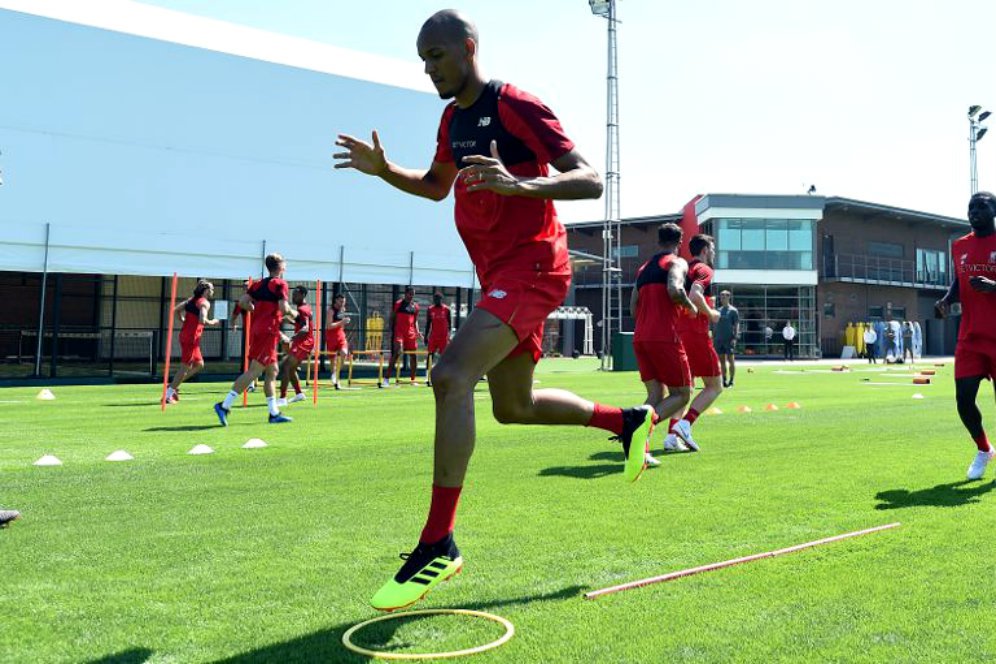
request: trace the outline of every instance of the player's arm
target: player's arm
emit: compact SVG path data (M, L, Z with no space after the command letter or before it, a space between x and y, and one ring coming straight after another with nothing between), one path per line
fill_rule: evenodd
M703 287L700 282L694 282L689 293L689 298L696 306L699 312L705 313L708 318L710 323L714 323L718 321L720 317L719 312L709 306L708 301L705 296Z
M732 319L732 329L733 333L732 340L736 344L739 340L740 333L739 318L739 312L735 309L729 313Z
M345 134L339 134L335 143L347 151L333 154L336 161L334 169L352 168L365 174L378 177L394 187L404 192L440 202L448 196L457 175L457 168L453 163L433 161L427 170L407 169L389 161L381 144L377 131L372 131L372 144Z
M247 312L251 312L255 309L254 301L251 295L245 293L239 298L237 305L242 311Z
M423 340L427 342L431 329L431 315L429 310L427 307L426 314L425 327L425 331L423 336Z
M635 319L637 315L637 308L639 296L639 291L638 287L634 283L631 293L630 302L629 306L630 316Z
M209 308L209 304L206 302L199 307L199 320L201 324L211 326L215 326L219 325L219 321L216 319L210 319L208 316Z
M491 141L489 157L474 155L464 158L465 167L460 170L459 176L467 186L468 191L488 190L500 194L554 200L598 199L604 190L601 178L595 169L588 164L575 148L550 162L559 173L552 176L530 177L519 177L511 174L504 165L499 155L496 141Z
M941 318L946 318L950 311L951 304L960 301L959 280L956 274L945 296L935 303L935 309Z
M685 279L687 272L687 265L684 260L679 259L669 268L667 290L672 302L689 310L691 314L696 315L698 311L696 306L689 298L684 286Z
M970 277L969 282L971 287L975 290L982 293L992 293L996 292L996 281L979 275Z

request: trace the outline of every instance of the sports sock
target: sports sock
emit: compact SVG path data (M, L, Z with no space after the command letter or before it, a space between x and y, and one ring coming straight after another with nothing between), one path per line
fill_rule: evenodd
M168 386L167 389L166 393L166 397L167 399L174 395L176 392L173 388Z
M988 439L986 432L982 431L979 436L973 437L973 439L977 446L980 451L986 452L992 450L992 447Z
M438 542L453 531L456 512L462 487L444 487L433 484L432 489L432 495L429 513L426 524L420 536L420 542L430 544Z
M684 418L691 426L696 421L700 414L699 411L694 408L690 408L686 414L685 414Z
M280 388L280 398L286 398L287 394L287 386L282 385Z
M670 418L668 429L668 432L671 432L679 421L679 419L675 418Z
M280 414L279 410L276 403L276 397L266 397L266 400L270 416L276 416Z
M230 390L223 401L222 406L225 410L230 410L232 405L239 395L234 390Z
M623 412L621 408L595 403L593 413L589 421L586 426L600 428L618 435L622 434L623 428Z

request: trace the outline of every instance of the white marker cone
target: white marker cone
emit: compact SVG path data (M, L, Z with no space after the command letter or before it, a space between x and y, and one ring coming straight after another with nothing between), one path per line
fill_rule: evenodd
M129 461L134 459L134 457L124 450L119 450L112 453L105 458L105 461L117 462L120 461Z
M59 466L63 465L61 461L53 455L45 455L36 461L35 461L33 465L38 466Z
M36 397L39 400L55 400L56 398L52 391L46 388L41 390Z
M211 454L215 451L210 447L204 444L199 444L191 449L188 453L190 455L198 455Z
M252 438L247 441L242 447L244 449L255 449L264 448L268 446L266 442L260 439L256 438Z
M923 395L919 393L916 393L912 395L913 400L914 399L923 399L925 398L924 395Z

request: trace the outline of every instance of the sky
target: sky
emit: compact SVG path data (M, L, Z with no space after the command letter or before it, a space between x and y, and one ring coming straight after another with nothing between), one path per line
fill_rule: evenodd
M968 105L996 108L996 79L991 70L996 4L988 0L842 0L814 3L785 0L666 2L662 0L619 0L621 203L623 217L675 212L698 193L802 194L813 184L821 195L846 197L964 218L969 192ZM605 171L606 21L592 15L585 0L467 0L458 6L476 21L481 35L480 56L483 72L536 94L554 110L588 162ZM321 0L142 0L148 4L328 43L336 46L417 62L414 39L423 20L445 5L421 0L368 0L361 3ZM996 189L996 133L979 142L980 189ZM560 217L569 222L603 218L603 201L559 203ZM425 163L404 166L427 166L433 154L434 136L426 136Z

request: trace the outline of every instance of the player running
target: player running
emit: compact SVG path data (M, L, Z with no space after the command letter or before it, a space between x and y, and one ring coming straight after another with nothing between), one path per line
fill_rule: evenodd
M208 318L210 303L209 299L214 295L213 283L201 279L197 284L191 297L176 306L174 312L182 326L179 337L181 349L181 365L167 388L164 402L171 404L179 401L179 387L184 381L189 380L203 369L205 364L200 346L200 342L205 325L212 326L220 325L218 320Z
M682 237L682 230L677 224L667 223L658 228L658 245L660 250L638 269L636 284L631 293L630 311L635 320L633 344L641 379L647 391L647 404L654 408L659 418L666 419L679 412L688 404L690 398L691 378L688 359L677 328L680 308L686 309L694 317L698 312L696 306L689 298L685 288L689 265L677 253ZM660 463L649 454L649 449L645 454L646 462L653 465Z
M961 301L962 313L955 353L955 378L957 410L962 421L977 446L977 453L967 472L968 480L981 480L989 463L996 454L982 425L982 415L975 401L983 379L992 380L996 375L996 198L991 192L979 192L971 197L968 208L968 219L973 230L952 244L952 261L956 271L956 277L948 292L935 306L942 317L947 316L952 303Z
M389 387L392 372L396 377L396 384L400 382L400 375L397 371L397 362L400 357L403 372L405 364L405 357L410 358L411 382L414 386L417 369L417 355L413 352L418 349L418 341L420 334L417 321L419 306L414 300L415 290L411 285L405 287L404 296L393 304L390 322L390 328L392 343L390 359L387 372L382 387Z
M596 404L560 389L533 390L533 372L541 354L543 322L567 295L571 275L564 228L556 216L552 200L598 198L603 188L597 172L584 161L552 112L536 98L508 84L482 78L478 64L478 32L472 23L454 9L435 13L423 25L417 40L418 53L441 98L454 100L445 107L439 129L435 156L428 170L410 170L389 162L375 130L370 144L348 135L339 135L336 168L352 168L380 178L402 191L442 202L455 187L455 222L477 271L483 295L433 370L436 422L432 502L417 548L403 556L404 566L370 600L375 609L392 610L408 606L460 570L464 562L452 536L456 509L475 441L473 391L479 380L486 373L495 417L501 423L584 425L607 429L623 440L627 480L638 477L644 466L644 454L655 417L650 406L623 409ZM560 173L550 176L550 164Z
M237 378L223 401L215 404L214 409L221 425L228 426L227 418L230 414L232 403L260 374L264 374L264 391L269 411L269 422L273 424L291 422L291 418L280 413L275 392L275 382L278 370L277 357L277 343L286 338L280 331L281 324L285 316L297 317L288 302L288 284L282 278L286 265L282 255L276 253L266 256L265 264L270 276L252 284L240 299L236 308L252 313L249 334L249 368Z
M437 361L437 354L441 355L445 350L449 342L449 336L452 325L452 313L450 308L443 303L443 294L437 291L433 296L433 304L427 309L424 339L426 343L428 354L433 357L433 361ZM431 385L431 381L426 384Z
M305 399L297 372L298 366L314 352L315 342L315 329L313 313L306 300L308 293L308 288L300 284L293 290L292 299L298 314L294 320L294 336L290 338L289 349L280 370L281 380L278 407L301 401ZM289 384L293 385L295 395L288 400L287 393Z
M352 321L346 313L346 295L340 292L333 297L333 306L328 312L327 320L331 321L326 327L326 351L332 354L332 369L333 385L336 390L341 390L339 379L342 361L349 356L348 342L345 327Z
M689 249L693 259L689 262L686 284L689 299L696 305L698 315L690 315L686 309L680 309L676 322L676 328L686 352L692 378L702 378L704 388L696 395L686 413L681 419L672 418L664 444L665 450L672 449L680 450L682 444L692 451L699 451L699 447L692 436L691 429L697 418L713 404L723 391L720 362L710 337L709 326L719 320L719 312L713 308L712 298L706 295L711 286L714 274L712 266L715 258L715 243L711 236L699 233L690 240Z

